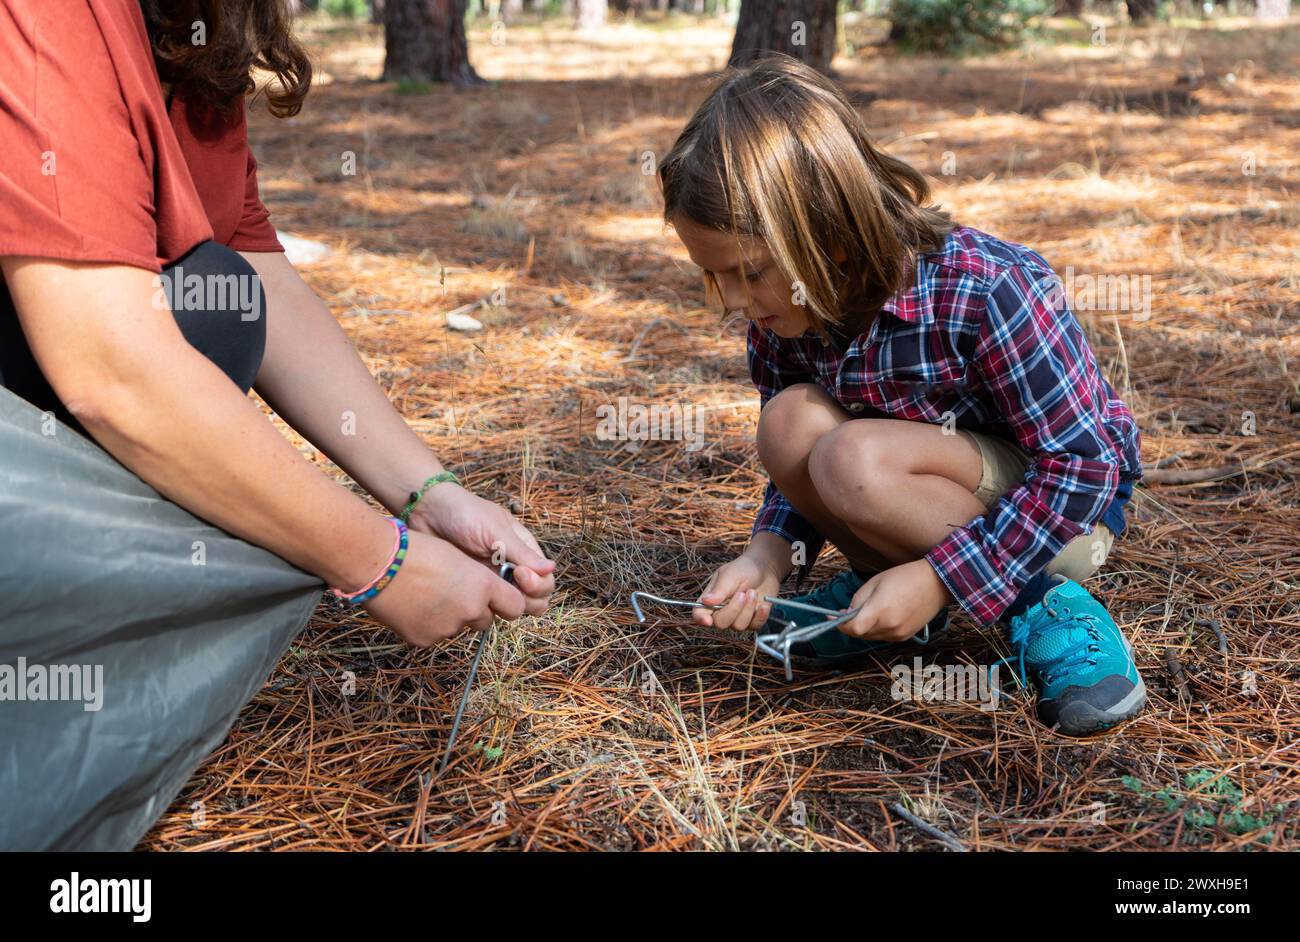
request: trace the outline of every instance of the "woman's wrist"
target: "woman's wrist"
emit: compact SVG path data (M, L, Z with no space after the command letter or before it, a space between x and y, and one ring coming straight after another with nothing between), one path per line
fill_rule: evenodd
M317 570L316 574L331 588L337 588L345 592L354 592L366 586L391 559L394 541L394 528L389 518L380 515L358 500L360 513L355 525L339 529L345 536L333 544L336 548Z
M396 517L407 523L413 514L422 509L430 509L443 497L451 491L460 489L460 481L454 473L443 469L427 477L419 487L410 491L406 502Z
M404 522L396 518L387 518L394 530L392 548L382 568L364 585L356 589L334 587L330 589L331 594L354 606L366 603L384 590L401 569L408 551L408 530Z
M427 490L412 512L411 519L417 519L422 516L432 518L439 506L462 499L469 493L459 481L452 481L448 480L434 484Z
M423 483L447 470L421 442L424 451L420 461L403 460L396 455L391 465L383 469L383 476L381 480L369 479L361 482L368 492L394 516L400 516L408 504L413 491L417 492L422 489Z

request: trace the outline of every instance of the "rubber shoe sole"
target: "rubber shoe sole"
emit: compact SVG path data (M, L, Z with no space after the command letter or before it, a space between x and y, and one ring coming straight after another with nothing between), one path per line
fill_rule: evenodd
M1055 699L1039 701L1038 709L1040 720L1046 725L1067 736L1084 736L1109 729L1138 715L1146 706L1146 688L1139 672L1136 686L1122 675L1112 675L1089 687L1066 687ZM1126 637L1122 641L1130 659L1134 660L1134 649Z
M1140 714L1146 705L1146 688L1140 677L1135 686L1127 678L1116 675L1088 688L1068 687L1054 700L1040 701L1039 716L1043 723L1062 734L1070 736L1083 736L1109 729ZM1099 706L1094 700L1099 700L1112 702L1111 706ZM1129 688L1126 694L1122 691L1124 687Z

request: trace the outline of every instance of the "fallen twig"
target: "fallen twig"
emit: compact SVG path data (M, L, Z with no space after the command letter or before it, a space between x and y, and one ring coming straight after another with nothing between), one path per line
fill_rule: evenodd
M928 835L940 841L954 851L965 852L969 850L959 839L928 823L911 813L900 802L895 802L890 805L894 811L919 830Z
M1220 623L1218 619L1198 619L1192 624L1199 627L1205 627L1210 629L1217 639L1219 652L1223 654L1228 654L1228 647L1226 637L1223 632Z
M1165 649L1165 660L1167 668L1178 689L1180 705L1186 706L1192 702L1193 698L1190 691L1183 666L1171 646Z

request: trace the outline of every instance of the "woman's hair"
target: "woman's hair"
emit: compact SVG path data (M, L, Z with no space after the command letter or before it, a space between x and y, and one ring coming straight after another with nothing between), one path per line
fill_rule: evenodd
M812 326L820 333L841 322L846 306L875 308L907 283L917 254L940 248L954 224L946 212L928 204L931 189L919 171L873 146L864 122L837 87L816 70L782 54L723 74L658 167L668 223L680 216L717 231L763 239L783 272L800 283ZM717 284L708 278L710 290L717 294Z
M280 118L298 113L311 82L312 67L308 55L292 34L292 18L284 0L139 0L161 80L188 104L224 111L256 87L251 73L255 68L272 73L278 80L265 88L269 111ZM197 24L202 24L203 43L196 43Z

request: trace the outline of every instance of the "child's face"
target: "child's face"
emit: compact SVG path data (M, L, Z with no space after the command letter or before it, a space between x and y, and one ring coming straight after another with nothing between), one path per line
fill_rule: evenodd
M799 337L811 326L805 307L794 303L794 285L780 270L763 240L743 236L737 237L699 225L679 215L671 222L694 263L714 277L727 312L737 313L784 338ZM743 255L745 278L739 273Z

